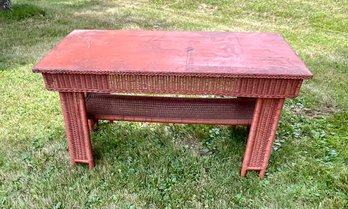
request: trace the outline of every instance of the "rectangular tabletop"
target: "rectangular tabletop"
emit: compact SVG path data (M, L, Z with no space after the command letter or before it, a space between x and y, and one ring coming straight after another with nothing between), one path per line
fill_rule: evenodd
M178 32L156 31L128 31L106 30L75 30L66 37L32 69L36 72L48 73L114 74L150 74L209 75L229 77L268 78L293 79L309 79L312 75L301 60L294 52L280 35L276 33L243 33L221 32Z

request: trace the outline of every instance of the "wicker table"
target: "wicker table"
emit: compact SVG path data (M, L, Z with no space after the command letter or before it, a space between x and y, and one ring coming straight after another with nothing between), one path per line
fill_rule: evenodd
M292 98L298 95L303 79L309 79L313 76L303 63L281 36L275 33L239 33L203 32L124 31L85 30L75 30L66 37L34 67L33 72L42 72L47 90L59 91L69 145L70 156L72 164L87 163L90 167L94 167L90 138L90 132L97 120L123 120L128 121L190 123L237 125L251 125L241 172L243 177L249 169L260 171L260 177L264 176L270 155L278 123L285 98ZM138 94L165 94L198 95L192 98L142 96ZM202 95L226 96L223 98L202 98ZM133 95L119 95L124 93Z

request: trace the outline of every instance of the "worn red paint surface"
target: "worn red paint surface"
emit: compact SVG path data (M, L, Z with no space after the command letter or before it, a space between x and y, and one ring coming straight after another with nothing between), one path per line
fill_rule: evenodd
M290 78L311 78L312 74L283 38L278 33L243 33L221 32L177 32L155 31L75 30L66 37L34 67L34 71L52 73L112 73L148 73L201 74L215 74L232 76Z

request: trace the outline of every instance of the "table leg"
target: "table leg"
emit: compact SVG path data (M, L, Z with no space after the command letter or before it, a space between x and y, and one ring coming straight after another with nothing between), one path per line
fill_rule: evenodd
M258 170L260 171L259 175L261 179L264 177L269 158L272 150L272 145L275 137L276 131L280 117L281 111L284 103L284 99L262 98L258 98L256 102L256 106L254 112L253 118L249 134L241 172L241 176L245 176L248 170Z
M70 158L73 165L77 163L88 163L90 168L94 168L94 164L91 146L90 136L88 122L86 113L86 109L85 98L84 93L68 92L60 92L60 97L65 124L67 137L68 137Z

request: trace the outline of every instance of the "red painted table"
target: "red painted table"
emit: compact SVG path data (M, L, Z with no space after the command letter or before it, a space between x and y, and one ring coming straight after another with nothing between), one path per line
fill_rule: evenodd
M281 36L275 33L190 32L133 31L75 30L66 37L34 67L32 71L42 73L48 90L59 91L69 145L71 163L87 163L90 167L94 167L90 138L90 132L94 124L99 120L118 120L150 122L197 123L210 124L241 125L251 125L241 172L243 177L249 169L260 171L260 177L264 176L275 136L278 123L285 98L292 98L298 95L303 79L309 79L313 76L300 59ZM197 95L197 97L188 98L118 95L109 93ZM226 96L223 98L202 98L198 95L209 95Z

